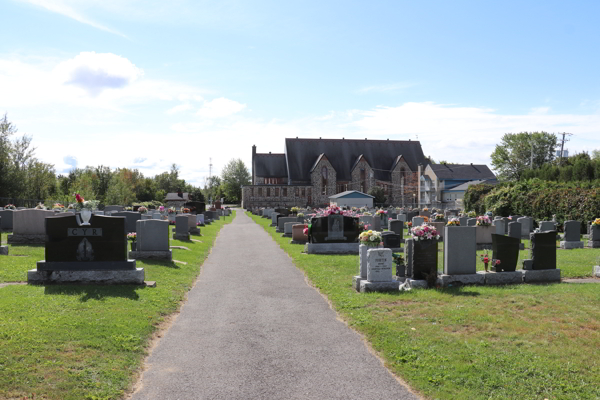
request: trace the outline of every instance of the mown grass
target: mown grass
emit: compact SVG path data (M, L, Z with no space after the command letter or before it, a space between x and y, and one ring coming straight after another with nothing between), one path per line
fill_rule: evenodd
M364 335L392 371L427 397L440 399L600 399L600 288L599 284L516 285L501 287L470 287L390 293L359 294L351 288L352 276L358 272L358 256L321 256L302 253L303 246L289 244L289 238L283 238L267 225L270 221L252 216L255 221L266 229L318 289L329 298L338 313L352 326ZM558 251L559 267L578 275L578 266L564 268L564 258L581 259L591 271L595 252L585 248L581 256L578 251Z
M178 309L185 294L192 286L221 228L232 221L233 216L201 228L202 236L191 236L201 242L184 242L171 240L171 245L187 246L190 250L173 249L173 258L188 264L151 261L137 261L137 267L145 267L145 280L158 282L155 288L131 285L104 286L100 285L49 285L45 286L13 285L0 288L0 399L31 398L39 399L82 400L116 399L121 397L132 384L141 366L150 337L165 317ZM9 254L23 257L3 256L0 260L0 282L26 281L26 271L35 267L35 262L44 258L44 246L10 246Z

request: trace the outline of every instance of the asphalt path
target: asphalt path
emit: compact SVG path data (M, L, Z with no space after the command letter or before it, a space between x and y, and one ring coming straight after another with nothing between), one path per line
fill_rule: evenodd
M367 348L360 336L339 320L324 298L306 283L304 276L265 231L239 210L233 223L223 227L195 285L175 322L166 332L149 357L138 389L130 398L134 400L241 399L338 399L385 400L418 398L397 381Z

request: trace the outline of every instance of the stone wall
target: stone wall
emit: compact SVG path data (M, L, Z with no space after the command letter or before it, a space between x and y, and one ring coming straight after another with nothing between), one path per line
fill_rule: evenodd
M402 159L396 166L392 172L392 184L393 186L391 199L388 200L394 207L411 206L412 208L414 200L419 201L416 197L418 194L418 188L419 181L417 172L412 172L407 163ZM402 178L404 170L404 181ZM415 195L413 200L413 194Z
M263 207L278 207L276 206L289 207L295 206L304 207L311 204L309 202L309 197L314 191L310 185L302 186L274 185L251 185L244 186L242 196L244 208ZM268 191L269 196L266 195Z
M315 206L325 206L329 205L329 196L337 194L337 173L326 157L323 156L311 174L311 181L313 189L312 193L312 201ZM325 193L324 195L323 192L322 171L323 167L327 168L327 185Z
M369 189L375 185L375 181L372 177L372 169L363 157L357 164L352 172L352 181L349 186L349 190L355 190L363 192L368 193ZM365 169L365 186L364 191L362 187L362 182L360 178L361 174L361 169Z

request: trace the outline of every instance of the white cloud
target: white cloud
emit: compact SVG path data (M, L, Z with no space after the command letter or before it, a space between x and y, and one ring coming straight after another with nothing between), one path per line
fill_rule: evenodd
M143 71L135 66L132 62L125 58L111 53L82 52L78 55L57 65L53 72L63 84L70 85L81 88L87 92L92 96L96 96L106 89L121 89L132 83L143 75Z
M170 115L189 110L194 108L191 104L187 103L183 103L185 104L182 104L175 106L167 111L166 113Z
M197 115L202 117L211 119L220 118L226 117L242 111L247 105L232 100L221 97L213 100L205 102L203 106L198 110Z
M59 0L19 0L22 2L28 3L45 9L51 12L57 13L82 23L107 32L127 38L128 37L118 31L96 22L86 17L71 6L67 4L67 1Z

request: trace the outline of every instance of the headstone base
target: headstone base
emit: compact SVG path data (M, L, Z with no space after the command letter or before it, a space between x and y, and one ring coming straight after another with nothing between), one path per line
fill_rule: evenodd
M406 280L409 284L410 288L415 289L424 289L428 288L428 284L426 280L420 280L408 279Z
M292 237L292 233L284 233L280 236L283 237Z
M308 242L306 240L300 241L296 240L292 240L291 239L290 244L297 244L304 245Z
M587 244L587 247L590 248L600 248L600 241L595 241L589 240Z
M485 285L498 285L517 284L521 284L523 281L523 275L522 271L515 271L493 272L488 272L480 271L477 273L485 277Z
M143 284L145 275L144 268L137 268L133 270L107 271L42 271L34 269L28 271L28 284L34 284L57 283L110 284L134 284L139 285Z
M163 260L172 261L172 250L167 251L130 251L128 257L131 259L146 259Z
M359 254L359 243L306 243L305 248L305 252L309 254Z
M36 235L32 234L28 235L19 235L13 234L11 235L7 235L7 244L44 244L46 240L46 235Z
M598 277L596 278L600 278L600 266L594 266L594 272L593 276Z
M274 223L272 223L268 226L273 227L278 226Z
M39 261L36 264L38 271L130 271L135 270L136 264L135 260L129 259L126 261L91 261L79 262L75 261L63 262L59 261L55 262Z
M522 270L523 278L523 282L527 283L542 282L560 282L561 278L561 269L547 269L545 270Z
M561 241L560 244L560 248L563 249L572 249L583 248L584 246L584 242L582 241Z
M360 291L360 282L364 279L359 275L353 277L352 287L358 292Z
M8 255L9 251L8 253L8 246L0 246L0 255Z
M200 235L200 229L198 228L190 228L189 231L190 234Z
M463 274L459 275L457 274L453 275L449 275L443 274L439 275L436 284L445 287L451 286L474 285L483 285L485 282L485 278L483 275L475 273L477 274Z
M176 240L188 241L190 240L190 236L188 232L188 234L179 234L174 233L172 236L173 239Z
M399 291L399 285L404 282L395 280L384 282L372 282L365 280L360 280L359 289L360 293L373 292L382 292Z

